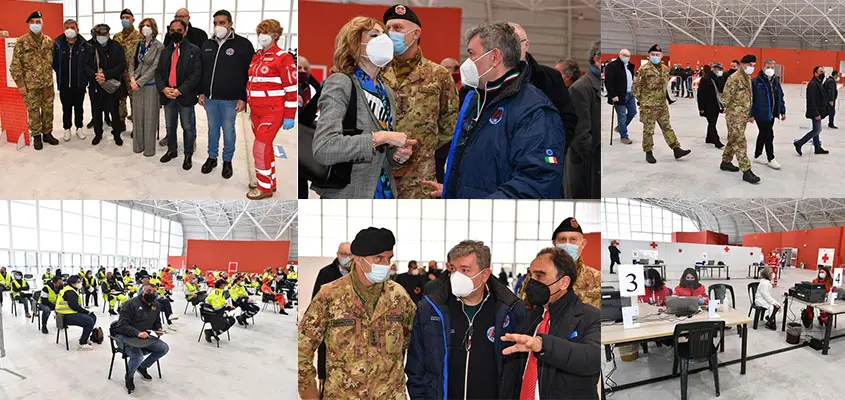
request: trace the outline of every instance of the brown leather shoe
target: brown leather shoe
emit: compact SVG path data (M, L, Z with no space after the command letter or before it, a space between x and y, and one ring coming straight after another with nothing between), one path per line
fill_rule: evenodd
M247 193L246 197L251 200L260 200L268 198L272 198L273 194L262 191L257 188L253 188Z

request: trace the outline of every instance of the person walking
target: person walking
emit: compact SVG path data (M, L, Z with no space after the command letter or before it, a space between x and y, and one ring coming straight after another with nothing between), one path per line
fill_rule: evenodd
M806 108L805 117L811 120L812 126L811 131L806 134L801 138L793 142L795 149L800 157L802 153L801 147L809 141L812 140L815 151L814 154L829 154L829 152L821 147L821 142L819 138L821 131L821 120L828 116L828 100L823 88L824 72L824 67L820 66L816 66L813 71L814 76L808 83L806 89Z
M712 144L718 149L722 149L724 146L719 137L716 125L720 114L724 112L724 107L721 101L721 96L723 85L720 86L718 82L723 75L723 65L717 62L711 66L711 71L701 78L696 97L700 116L705 117L708 123L705 143Z
M758 129L754 158L755 162L777 170L782 167L775 159L773 139L774 139L773 126L776 119L783 121L786 117L786 112L783 93L779 78L775 74L775 61L771 59L766 59L760 72L752 81L753 95L751 115L755 119ZM761 158L764 147L767 155L766 159Z
M160 57L164 48L163 44L157 40L158 30L155 20L151 18L146 18L140 22L139 29L144 38L135 45L131 59L128 63L128 71L130 89L133 94L131 103L133 119L133 152L142 153L148 157L154 156L156 151L156 137L159 127L159 117L161 105L159 97L159 91L156 85L156 71L160 62Z

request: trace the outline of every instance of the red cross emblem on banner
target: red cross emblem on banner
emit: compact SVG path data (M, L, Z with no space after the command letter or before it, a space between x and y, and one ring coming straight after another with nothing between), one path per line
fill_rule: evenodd
M729 250L729 247L725 246L727 247L724 248L725 252L729 252L730 248Z
M825 253L822 258L822 261L825 263L827 263L829 259L828 255Z
M655 242L651 242L650 245L653 249L656 249L658 246Z

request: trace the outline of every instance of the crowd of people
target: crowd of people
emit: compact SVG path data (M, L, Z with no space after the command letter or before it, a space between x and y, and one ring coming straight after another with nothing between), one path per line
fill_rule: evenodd
M115 144L122 147L127 118L132 122L131 138L134 152L150 157L156 154L160 109L164 108L166 137L157 143L168 148L159 161L166 163L178 157L177 127L180 123L183 131L183 170L191 170L197 134L195 108L197 103L205 109L208 121L208 156L200 171L208 175L218 164L221 131L223 136L222 177L228 180L233 174L232 162L236 145L235 121L237 113L249 110L254 141L248 152L254 159L254 179L250 178L248 199L270 198L276 190L274 139L279 129L293 129L296 110L296 62L292 54L281 49L277 44L282 34L282 27L276 19L265 19L256 26L259 48L255 49L249 40L235 33L231 13L224 9L213 14L214 31L210 39L203 30L191 25L189 10L177 9L174 19L163 28L164 42L159 41L159 27L154 19L146 18L136 24L133 12L127 8L120 12L120 31L111 36L111 26L100 23L93 28L88 41L81 36L77 20L64 20L64 33L54 40L42 31L44 21L40 12L35 11L26 19L30 32L17 39L10 65L11 75L26 104L29 134L36 150L42 150L45 143L58 146L59 140L52 135L53 123L54 81L58 89L62 105L63 141L88 139L83 130L83 102L87 90L91 105L92 119L88 126L94 130L93 145L97 145L103 140L103 123L110 124Z
M600 90L599 47L595 44L588 55L591 63L584 77L573 60L562 60L553 68L539 64L530 53L530 40L520 24L497 21L469 28L463 42L469 57L461 64L449 57L439 64L425 58L420 45L423 23L409 6L395 5L387 9L381 19L359 16L348 21L337 34L330 76L321 84L311 76L308 60L300 56L300 143L300 149L300 198L307 198L309 181L311 189L324 198L598 198L600 193L599 170L600 166L598 96Z
M396 239L390 230L370 227L359 232L351 243L340 243L335 261L319 271L310 305L299 323L299 394L305 399L351 397L392 399L417 398L490 398L513 399L562 398L597 399L600 367L600 320L600 272L584 264L582 255L587 242L576 219L567 217L552 234L552 246L539 251L523 278L513 287L492 273L490 248L481 241L462 240L449 251L444 271L432 260L427 269L410 260L407 273L391 274L390 266Z

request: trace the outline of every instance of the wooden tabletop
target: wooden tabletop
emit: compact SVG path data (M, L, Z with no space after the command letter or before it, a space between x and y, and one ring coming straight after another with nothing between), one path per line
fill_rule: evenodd
M800 299L790 296L790 302L795 302L811 306L823 312L826 312L832 314L836 314L845 313L845 300L836 300L834 305L830 305L829 301L821 303L810 303Z
M674 329L676 324L704 321L710 320L708 311L704 310L690 318L682 317L666 314L658 315L658 311L661 307L641 303L639 305L638 328L624 329L623 323L601 326L601 341L602 345L633 342L670 336L674 335ZM726 326L732 326L752 323L753 321L746 313L723 305L724 309L718 312L719 318L713 319L714 321L723 320ZM845 302L841 305L845 308ZM845 312L844 308L839 312Z

